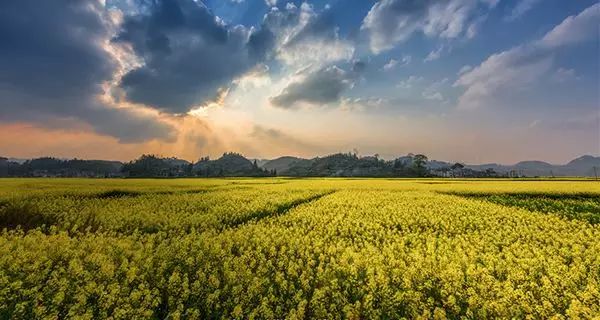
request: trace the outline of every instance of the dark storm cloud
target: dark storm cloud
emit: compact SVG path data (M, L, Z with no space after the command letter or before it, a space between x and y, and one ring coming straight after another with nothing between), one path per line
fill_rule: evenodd
M262 60L270 58L277 48L281 39L276 38L278 34L282 34L286 30L292 28L300 23L300 18L299 9L294 6L281 10L275 7L265 15L260 27L260 28L251 35L248 42L250 53L257 59Z
M86 110L85 113L79 116L82 120L95 124L97 133L118 137L121 142L126 143L139 143L154 138L158 138L165 141L174 142L176 138L173 126L157 120L151 115L143 115L128 109L117 109L95 108Z
M83 1L58 0L52 1L21 0L17 1L0 1L0 121L31 121L43 124L55 119L68 119L81 120L93 126L96 131L117 137L125 141L137 141L153 138L170 138L171 128L151 117L138 115L125 109L115 110L101 104L96 99L97 95L102 93L102 84L112 79L116 66L115 62L101 46L102 41L108 37L108 26L104 18L104 8L96 1Z
M335 66L329 66L307 74L300 80L291 83L277 96L270 98L271 103L276 106L284 108L291 108L302 102L314 105L323 105L340 101L342 93L352 87L359 74L353 71L346 71Z
M285 63L294 63L296 59L305 59L305 52L315 56L313 75L307 75L304 81L290 85L280 97L272 99L281 106L301 101L319 104L339 100L339 94L351 86L355 72L332 67L322 67L347 57L349 46L341 41L329 12L316 13L309 4L269 10L259 28L226 25L198 0L162 0L108 1L108 7L122 9L123 19L118 27L110 16L111 12L96 0L61 0L49 1L23 0L0 2L0 121L16 121L33 122L48 126L52 123L87 123L99 133L116 137L125 142L135 142L153 139L172 140L175 129L157 117L131 109L116 108L111 102L103 103L98 98L108 89L115 99L147 105L167 114L180 114L217 97L218 93L258 64L285 52ZM141 63L118 78L123 65L129 66L131 61L117 61L107 46L128 48ZM331 86L328 92L317 92L318 83ZM109 87L116 79L118 88Z
M45 1L25 0L23 1L0 1L0 38L2 42L0 52L0 83L14 101L10 101L4 94L1 101L3 109L12 108L24 108L28 109L41 108L48 111L67 112L70 106L63 104L63 98L80 100L101 92L101 81L111 78L114 64L96 44L107 31L100 17L94 9L85 8L92 3L69 1ZM36 100L45 101L44 106L35 106ZM20 102L24 106L7 105L9 101L15 104ZM29 96L32 101L27 101Z
M273 35L266 31L254 33L242 26L227 26L217 19L202 3L189 0L147 1L148 10L144 13L127 17L124 22L115 42L131 44L136 55L144 60L144 65L129 72L123 77L120 86L125 90L127 100L148 105L170 113L183 113L196 106L214 98L219 89L229 86L232 80L240 76L266 57L268 50L273 44Z
M250 56L257 61L269 59L273 49L276 45L276 38L274 33L270 29L266 28L263 28L251 34L248 43L248 47Z

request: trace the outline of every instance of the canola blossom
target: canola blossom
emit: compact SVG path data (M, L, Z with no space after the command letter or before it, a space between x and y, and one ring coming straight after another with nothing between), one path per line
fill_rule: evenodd
M434 180L421 179L266 179L104 180L66 179L0 179L0 319L140 319L461 319L590 319L600 317L600 183L591 181Z

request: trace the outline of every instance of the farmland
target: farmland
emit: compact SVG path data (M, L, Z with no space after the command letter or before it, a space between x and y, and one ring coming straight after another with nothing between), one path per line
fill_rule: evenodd
M519 181L507 180L359 179L304 179L266 178L254 179L95 180L91 179L2 179L0 183L0 319L116 318L189 319L223 318L234 319L421 318L425 319L490 318L599 318L600 312L600 183L588 180Z

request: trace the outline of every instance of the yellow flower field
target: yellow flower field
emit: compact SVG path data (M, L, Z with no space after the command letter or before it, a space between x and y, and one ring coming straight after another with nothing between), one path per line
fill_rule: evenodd
M477 319L500 318L533 319L588 319L600 317L600 183L589 180L551 180L311 179L260 178L254 179L103 180L79 179L1 179L0 189L0 319L140 319L339 319Z

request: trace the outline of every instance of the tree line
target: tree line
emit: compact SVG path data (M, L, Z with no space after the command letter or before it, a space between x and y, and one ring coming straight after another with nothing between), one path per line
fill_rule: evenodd
M430 161L425 154L411 154L391 160L381 159L378 155L368 156L359 156L355 153L340 153L309 159L296 158L296 160L282 165L277 158L260 164L255 160L250 160L238 153L229 152L212 161L209 157L202 157L195 163L176 158L145 154L134 160L125 163L114 161L72 159L68 160L46 157L28 160L21 163L0 157L0 177L258 177L281 176L306 177L498 177L497 173L490 169L480 171L469 169L459 163L452 164L442 162Z

